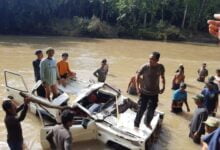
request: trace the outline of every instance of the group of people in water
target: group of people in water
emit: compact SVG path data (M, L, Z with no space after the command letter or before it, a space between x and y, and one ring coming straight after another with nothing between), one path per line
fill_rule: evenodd
M216 69L216 76L211 76L206 82L206 78L208 75L208 71L206 68L205 62L198 71L198 82L205 82L205 86L201 93L197 95L193 98L197 107L193 115L190 125L189 124L190 130L189 137L192 138L195 143L203 143L203 150L209 149L210 150L215 150L220 149L220 135L219 120L214 117L216 113L218 105L218 98L220 83L220 70ZM159 94L162 94L165 90L165 68L163 64L159 63L160 57L160 52L152 52L149 56L148 62L139 69L134 77L132 77L127 90L128 93L138 95L139 97L138 105L139 105L134 122L134 127L138 129L143 116L145 114L144 122L149 129L152 129L151 122L153 118L156 107L157 109L159 98ZM49 48L46 50L47 58L43 59L43 54L42 50L38 50L34 53L37 57L33 64L36 82L42 82L42 84L37 91L38 95L46 98L51 101L51 100L59 95L57 87L57 82L65 86L68 82L69 79L76 79L76 73L70 70L68 62L68 53L62 53L62 60L57 63L53 57L55 52L54 48ZM8 132L7 139L8 144L11 150L23 150L23 141L22 130L20 122L24 120L28 109L28 105L31 100L30 96L24 99L24 104L17 108L14 102L10 100L5 100L2 104L3 109L6 113L5 120L5 124ZM60 150L72 150L72 137L69 129L72 125L74 115L68 110L64 110L61 114L61 125L55 127L48 134L47 139L51 145L51 149ZM172 85L173 95L171 107L171 112L177 113L182 112L182 106L184 102L189 113L190 109L187 100L187 95L184 71L184 67L181 63L176 71L172 81ZM108 72L108 66L107 61L105 58L101 63L101 67L94 72L94 76L97 76L99 82L105 82ZM218 29L220 26L220 21L210 20L209 22L209 30L211 34L217 37L219 33ZM160 81L161 79L162 86L160 86ZM19 116L16 114L21 111ZM208 133L204 136L201 136L205 133ZM53 96L51 98L51 92Z

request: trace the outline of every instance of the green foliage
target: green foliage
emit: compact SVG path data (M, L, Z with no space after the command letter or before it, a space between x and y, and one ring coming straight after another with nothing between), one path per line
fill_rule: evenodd
M53 34L75 36L109 37L129 37L150 39L163 40L174 40L179 39L183 40L185 37L183 36L182 31L207 32L207 19L213 18L213 14L220 11L220 0L0 0L0 34Z

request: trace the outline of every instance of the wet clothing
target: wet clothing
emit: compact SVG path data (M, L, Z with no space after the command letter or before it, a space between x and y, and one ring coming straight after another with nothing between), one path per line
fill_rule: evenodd
M179 89L173 92L173 96L172 101L173 99L172 104L172 112L179 113L177 112L182 112L182 108L183 102L187 100L187 93L186 91L182 91Z
M47 58L43 60L42 60L40 64L40 74L42 82L44 82L49 85L49 86L54 85L57 83L57 80L59 76L57 68L56 61L52 58Z
M163 65L162 64L158 64L158 65L152 67L148 65L150 64L146 64L142 66L139 71L138 74L143 76L142 83L141 81L140 87L141 91L140 92L147 95L155 95L159 94L160 89L159 86L160 76L163 75L164 75L165 69Z
M51 149L54 150L72 150L72 137L71 132L62 125L58 125L56 126L49 132L48 137L51 137L53 141L53 144L55 145L51 145Z
M145 111L145 115L144 122L146 124L150 124L151 120L153 119L154 113L155 110L158 104L158 95L148 95L141 93L138 103L139 106L137 114L135 119L134 124L135 127L139 127L142 117Z
M182 91L179 89L173 92L173 101L180 101L187 100L187 92L186 91Z
M58 62L57 65L58 71L61 78L67 78L67 75L72 72L71 71L69 68L69 66L68 62L62 60Z
M206 77L208 76L208 71L205 67L205 70L204 68L200 68L199 70L198 68L198 72L199 76L197 80L201 82L204 82Z
M36 82L41 79L40 76L40 64L41 60L37 59L32 62L32 63L34 71L35 79Z
M172 86L172 90L176 90L180 88L180 84L178 84L174 83Z
M93 74L98 78L98 82L105 82L108 72L108 66L104 66L106 67L102 67L96 70Z
M202 140L206 143L207 143L208 147L208 150L219 150L220 148L220 128L217 129L211 133L204 137L203 138Z
M216 104L218 100L218 91L215 90L217 89L212 88L214 89L204 88L201 93L203 96L204 94L204 105L207 109L210 114L213 113L216 106Z
M21 111L21 113L18 117L15 115L9 114L7 113L5 118L4 120L7 130L7 140L8 144L11 149L12 150L22 150L23 140L22 130L20 122L24 120L25 119L28 108L28 105L26 104L24 104L19 107L18 107L16 111L17 113Z
M194 142L196 143L200 143L200 141L201 135L205 133L205 129L204 124L203 122L207 120L208 116L208 112L206 108L204 107L199 107L201 108L197 108L194 113L193 116L193 117L189 126L190 128L190 130L189 137L193 138ZM193 136L196 131L198 134L198 136L196 137Z

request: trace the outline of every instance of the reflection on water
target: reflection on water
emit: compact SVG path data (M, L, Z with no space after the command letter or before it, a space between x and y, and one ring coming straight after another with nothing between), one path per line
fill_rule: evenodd
M53 47L57 50L55 56L58 61L62 52L68 52L70 56L69 61L71 67L75 72L76 70L78 78L88 80L95 79L92 74L95 69L100 66L100 61L105 57L109 62L110 69L109 67L110 74L107 79L107 82L120 89L125 93L130 78L142 64L146 62L150 52L156 50L161 52L161 62L165 65L166 71L166 90L164 94L160 96L159 109L165 112L165 117L163 127L159 139L152 149L159 150L163 149L172 150L189 150L200 149L200 147L191 142L188 137L188 125L195 107L191 97L195 94L199 92L204 85L196 81L197 74L197 70L200 66L202 62L207 62L207 66L209 70L210 74L214 74L217 67L219 67L219 59L220 57L219 48L214 45L210 46L159 42L145 41L127 40L111 39L107 40L99 39L87 39L63 37L50 37L0 36L0 88L1 86L0 99L7 95L5 94L4 83L3 71L5 69L17 72L23 75L29 89L32 88L34 81L32 66L32 60L35 59L34 52L35 49L50 47ZM185 112L181 115L177 115L170 113L171 94L171 81L176 69L181 62L185 67L186 81L189 85L187 89L189 92L189 103L191 111L190 113ZM27 118L22 124L25 141L28 148L36 150L40 149L39 138L39 132L41 125L40 120L30 114L28 114ZM91 142L81 143L73 146L78 150L97 150L106 149L100 142L89 141ZM4 114L0 107L0 149L2 150L3 144L1 143L6 141L6 130L3 122ZM131 97L136 100L136 97Z

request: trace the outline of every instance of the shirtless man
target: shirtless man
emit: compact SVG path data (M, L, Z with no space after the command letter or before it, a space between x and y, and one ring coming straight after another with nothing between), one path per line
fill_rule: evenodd
M175 75L172 81L172 89L175 90L179 89L180 88L180 84L183 83L184 83L185 79L184 71L184 67L181 65L178 70L175 74Z
M198 69L198 73L199 77L198 76L197 81L202 82L204 82L206 77L208 76L208 70L206 68L206 63L203 63L201 68Z

